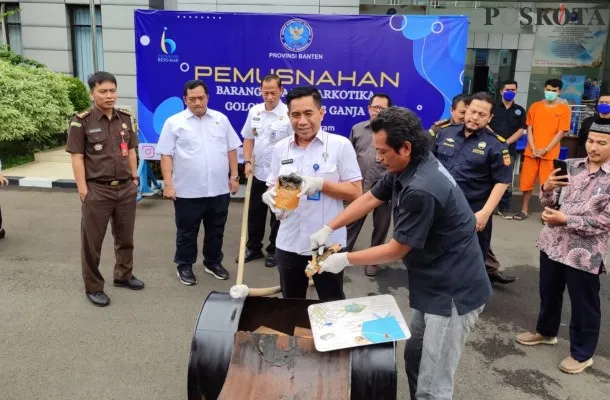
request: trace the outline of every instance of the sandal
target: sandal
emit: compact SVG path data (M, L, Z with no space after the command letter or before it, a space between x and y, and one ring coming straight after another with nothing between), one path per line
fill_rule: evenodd
M523 213L525 212L520 211L520 212L516 214L513 216L513 220L517 220L519 221L524 220L528 218L528 214Z

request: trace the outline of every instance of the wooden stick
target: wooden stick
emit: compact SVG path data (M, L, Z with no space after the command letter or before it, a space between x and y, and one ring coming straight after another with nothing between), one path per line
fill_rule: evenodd
M243 276L245 260L245 254L247 238L247 234L248 218L250 198L251 189L253 177L253 173L251 173L247 180L242 222L240 240L240 244L238 260L238 268L237 272L236 285L239 285L243 283Z
M240 237L240 244L238 256L238 265L236 281L236 285L240 285L243 284L243 280L245 259L245 254L247 238L247 232L250 196L253 177L253 172L247 179L246 191L245 196ZM262 297L277 294L281 292L281 286L274 286L276 287L262 288L248 288L248 297ZM313 286L313 280L309 280L309 286Z

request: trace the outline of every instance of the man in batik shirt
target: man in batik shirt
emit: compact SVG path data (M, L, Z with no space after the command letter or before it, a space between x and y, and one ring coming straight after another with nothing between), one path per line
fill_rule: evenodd
M567 160L568 176L558 176L559 169L555 169L542 188L541 202L545 209L542 216L545 224L536 243L540 251L540 310L535 332L520 333L515 339L522 345L555 344L560 325L563 293L567 284L571 305L570 338L570 354L558 365L561 371L572 374L580 373L593 364L593 356L598 342L601 316L600 305L600 274L605 272L604 261L608 250L607 245L610 235L610 120L598 117L591 127L586 144L587 158ZM561 180L568 178L569 184Z

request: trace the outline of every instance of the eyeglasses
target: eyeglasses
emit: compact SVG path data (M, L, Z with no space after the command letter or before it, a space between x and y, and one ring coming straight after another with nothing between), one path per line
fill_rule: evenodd
M377 105L375 106L368 106L372 109L377 111L381 111L385 109L386 109L386 108L382 106Z

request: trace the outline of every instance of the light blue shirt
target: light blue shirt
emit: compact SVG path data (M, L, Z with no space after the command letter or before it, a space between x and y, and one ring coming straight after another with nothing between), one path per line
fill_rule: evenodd
M171 156L173 161L173 182L177 198L193 198L212 197L229 193L229 165L228 152L235 150L241 146L241 140L224 114L208 108L204 116L200 119L187 109L167 119L163 127L156 149L158 154Z

